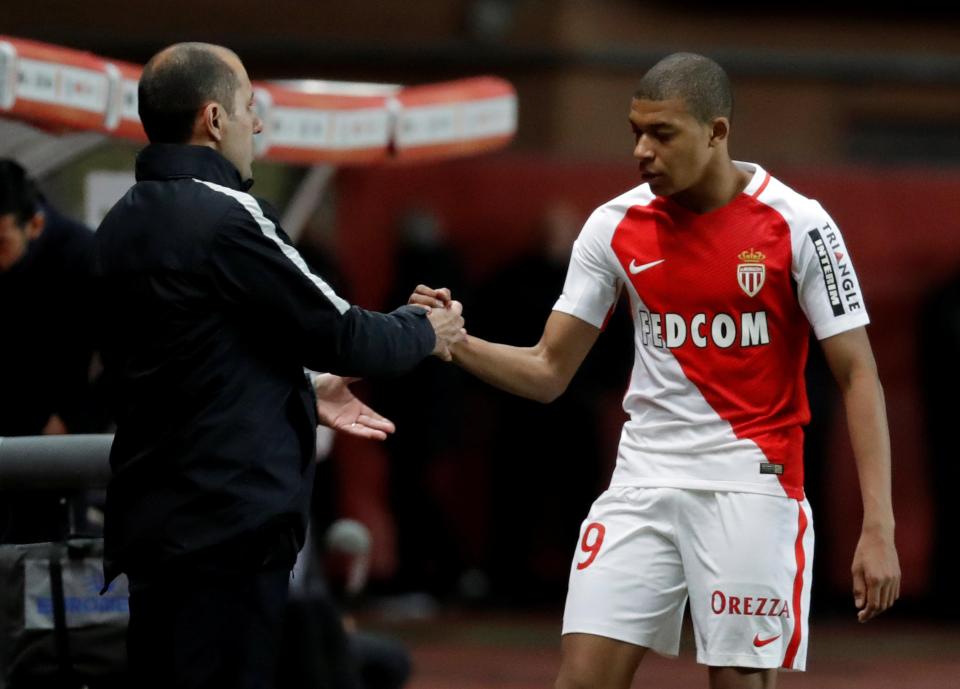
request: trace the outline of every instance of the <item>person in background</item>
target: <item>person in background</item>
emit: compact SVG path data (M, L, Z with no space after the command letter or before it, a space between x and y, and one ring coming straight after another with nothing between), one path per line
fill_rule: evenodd
M424 418L431 419L431 433L421 435L400 434L387 439L390 507L396 528L397 570L392 578L392 586L402 601L416 609L420 600L427 610L434 604L434 597L448 595L455 591L464 566L463 545L445 493L450 487L438 488L438 474L443 467L460 460L458 449L463 441L465 420L465 382L470 378L455 368L443 366L441 361L432 358L407 375L376 381L373 393L376 407L400 426L407 427ZM463 298L468 289L463 258L451 240L441 215L427 206L412 206L398 217L395 272L386 303L402 303L410 294L410 285L422 282L449 286Z
M33 179L14 161L0 158L0 362L0 437L101 431L106 418L95 402L89 379L94 348L92 340L93 303L90 284L94 235L89 228L61 214L44 198ZM63 537L66 521L57 496L12 494L0 494L0 542L39 542Z

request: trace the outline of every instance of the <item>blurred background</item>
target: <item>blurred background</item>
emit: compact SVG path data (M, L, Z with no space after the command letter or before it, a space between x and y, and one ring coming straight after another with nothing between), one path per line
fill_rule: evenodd
M636 2L617 0L390 0L341 3L274 0L270 3L169 0L150 11L116 0L88 3L6 1L0 9L0 32L142 64L159 48L179 40L205 40L236 49L254 80L314 78L413 85L478 75L497 75L517 90L520 117L514 142L496 153L437 162L336 167L296 238L304 255L350 302L381 311L402 304L417 283L449 287L464 304L468 330L482 337L522 345L534 344L561 288L571 243L593 207L637 184L627 112L638 77L663 55L682 49L717 58L733 79L735 98L731 150L735 159L757 162L795 189L820 201L842 229L863 285L873 322L869 330L885 388L892 435L897 536L903 574L902 601L875 626L900 624L897 639L926 664L932 683L886 671L874 686L960 686L959 658L960 603L950 566L960 524L953 502L960 471L953 429L960 410L960 92L960 9L925 0L868 10L754 3ZM620 405L632 361L631 320L622 306L564 397L548 407L506 396L433 359L405 378L361 383L359 393L398 424L397 435L382 445L339 439L321 468L315 503L318 523L354 517L371 531L370 576L362 615L414 647L414 686L536 686L551 681L566 580L581 518L609 480L623 415ZM808 430L807 487L818 528L813 615L826 631L812 642L812 666L820 643L826 667L853 614L848 573L861 519L857 478L836 389L814 349L808 374L814 422ZM93 226L105 210L91 200L91 189L131 184L136 145L96 136L46 154L29 129L4 129L0 155L13 156L36 175L51 204ZM283 210L312 171L306 167L260 162L253 191ZM837 672L857 673L848 658L897 658L872 630L856 651L834 657Z

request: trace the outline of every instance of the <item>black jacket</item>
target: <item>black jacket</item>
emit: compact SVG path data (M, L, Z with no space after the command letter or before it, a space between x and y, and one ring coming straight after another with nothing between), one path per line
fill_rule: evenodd
M152 144L140 153L136 167L137 182L106 216L96 235L97 272L105 316L101 347L104 364L118 395L117 429L111 455L113 477L107 492L105 540L108 581L120 571L148 571L159 563L236 540L272 521L287 520L302 543L312 480L316 419L314 394L303 369L362 376L397 373L413 367L433 350L436 338L422 308L404 307L388 315L349 306L305 266L269 206L250 195L236 168L211 148Z

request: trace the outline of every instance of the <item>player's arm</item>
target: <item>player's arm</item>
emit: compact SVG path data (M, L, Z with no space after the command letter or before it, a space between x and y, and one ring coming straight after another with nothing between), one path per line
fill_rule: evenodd
M562 394L598 337L600 330L591 324L563 312L553 311L547 321L540 341L532 347L519 347L490 342L468 335L465 340L451 347L454 362L483 381L510 393L545 403L551 402Z
M865 622L890 607L899 596L901 573L894 541L894 522L891 491L891 454L883 391L880 383L872 350L864 326L821 340L825 356L843 396L851 442L857 467L863 505L863 524L852 566L854 596L860 622Z
M587 322L563 312L552 311L540 340L534 347L519 347L491 342L469 335L454 347L450 348L455 363L485 382L513 394L546 403L553 401L564 391L599 335L600 330ZM410 297L409 303L431 309L448 307L452 302L448 288L433 289L421 283Z

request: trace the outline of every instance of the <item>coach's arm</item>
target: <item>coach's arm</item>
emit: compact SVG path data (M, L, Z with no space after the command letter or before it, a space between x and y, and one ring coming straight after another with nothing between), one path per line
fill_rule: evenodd
M891 491L891 458L889 434L883 393L870 343L864 326L825 339L820 342L827 361L843 395L851 442L857 467L863 506L863 525L852 565L853 591L859 621L865 622L890 607L899 596L901 573L894 541L894 522Z

